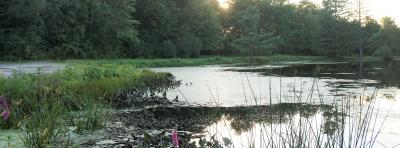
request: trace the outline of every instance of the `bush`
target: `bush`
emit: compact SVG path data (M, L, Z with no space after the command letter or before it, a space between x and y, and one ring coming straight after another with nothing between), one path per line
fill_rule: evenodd
M374 56L378 57L382 57L385 60L392 60L394 58L393 55L395 53L393 53L391 48L387 46L382 46L384 47L381 47L377 50L374 52Z

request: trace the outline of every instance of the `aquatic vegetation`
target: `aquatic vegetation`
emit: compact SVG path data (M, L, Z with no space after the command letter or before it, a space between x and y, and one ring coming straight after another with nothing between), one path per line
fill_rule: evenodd
M117 118L112 121L116 122L120 122L129 127L139 128L140 130L132 132L137 136L132 137L139 139L143 133L140 131L153 131L174 129L176 128L181 131L186 131L190 134L179 135L181 147L199 147L203 143L203 147L230 147L221 144L226 139L232 140L235 147L301 147L367 147L377 145L376 137L378 137L382 127L382 123L376 119L379 108L375 102L375 98L371 96L368 102L364 104L359 104L358 99L355 99L351 96L341 96L336 103L325 104L323 98L317 103L307 99L310 102L301 102L299 98L295 98L293 103L281 103L269 105L255 106L229 107L218 106L214 107L190 106L183 107L181 106L173 107L165 106L145 109L138 111L125 111L116 114ZM294 96L298 97L306 91L291 91ZM243 138L237 136L233 139L228 135L244 134ZM151 145L159 145L161 141L152 141ZM236 140L239 138L246 143L242 145ZM189 133L201 133L201 135L192 135ZM310 92L306 92L312 94L313 88ZM303 95L310 96L308 93ZM198 142L203 140L207 142Z
M83 111L75 112L70 112L66 117L66 124L73 127L77 128L73 131L77 133L92 132L96 130L103 129L101 128L105 127L106 122L109 118L110 113L107 112L105 108L99 104L92 104L90 105L88 104Z
M89 132L103 128L110 114L106 109L112 109L112 99L118 92L135 89L147 93L152 93L163 92L180 84L171 74L165 73L157 73L146 70L139 70L135 68L123 68L122 66L106 65L99 66L89 65L78 65L74 66L70 66L63 70L53 73L36 73L32 74L18 73L8 78L0 77L0 94L5 96L0 98L1 128L16 128L20 130L20 138L27 147L47 147L55 145L69 145L69 138L66 126L71 126L76 127L75 133Z
M32 105L40 107L34 108L33 107L34 111L30 115L25 117L21 122L19 129L20 130L19 137L23 142L25 146L34 148L35 147L50 147L53 145L60 145L65 142L66 142L64 137L67 137L66 133L67 133L63 122L60 117L62 117L66 110L64 110L60 102L50 103L41 101L38 103Z
M169 67L192 66L206 65L225 64L244 64L250 62L251 58L242 56L230 57L225 57L216 56L214 57L187 58L160 59L120 59L114 60L116 59L110 60L69 60L65 63L70 63L74 65L115 65L120 66L124 65L127 67L139 68L160 67ZM270 64L283 62L296 61L326 60L326 57L306 56L282 55L274 55L272 56L257 56L252 58L253 62L258 65L261 64Z

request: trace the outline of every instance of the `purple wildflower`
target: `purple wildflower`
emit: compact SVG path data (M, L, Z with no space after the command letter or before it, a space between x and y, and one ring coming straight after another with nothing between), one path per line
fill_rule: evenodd
M179 148L179 142L178 135L176 130L174 130L172 134L172 141L174 145L174 148Z
M0 109L5 109L3 110L8 109L8 105L7 98L2 96L0 96Z
M9 111L3 111L3 112L0 116L1 117L3 117L3 121L7 121L9 117L10 113Z
M0 96L0 111L4 111L0 114L0 118L1 117L3 118L3 122L4 121L8 120L10 114L8 106L7 98L3 96Z

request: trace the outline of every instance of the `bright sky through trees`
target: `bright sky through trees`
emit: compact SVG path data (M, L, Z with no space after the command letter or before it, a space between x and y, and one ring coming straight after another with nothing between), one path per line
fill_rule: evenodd
M219 6L224 9L228 9L230 5L229 2L229 0L218 0Z
M400 24L400 9L398 9L398 6L400 6L400 0L367 0L367 5L366 5L368 12L369 15L378 20L379 20L383 17L388 16L394 18L399 26ZM322 0L310 0L318 4L321 4ZM296 3L298 2L302 0L290 0L290 2Z

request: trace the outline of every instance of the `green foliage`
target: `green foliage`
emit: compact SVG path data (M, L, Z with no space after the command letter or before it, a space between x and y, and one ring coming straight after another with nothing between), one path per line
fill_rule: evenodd
M1 59L20 59L67 58L108 57L123 56L125 51L127 51L135 44L137 44L137 32L134 27L138 22L131 17L134 10L134 1L130 0L101 1L89 0L76 1L72 2L64 0L59 1L41 0L16 0L14 1L1 2L0 6L4 13L1 13L0 30L0 47Z
M146 90L159 91L164 91L172 87L179 85L172 75L167 73L157 73L145 70L137 70L128 66L124 66L112 64L98 64L90 65L78 64L74 66L68 67L64 70L51 74L16 74L9 78L0 77L0 93L8 98L11 104L10 109L11 114L9 120L0 128L15 128L22 121L26 118L30 118L36 111L44 114L53 108L42 108L42 104L50 106L55 105L61 110L65 110L64 115L67 115L69 111L77 111L84 112L77 118L83 122L77 122L77 125L82 125L79 123L86 123L81 129L88 130L97 129L103 125L102 121L106 120L106 115L103 109L107 107L112 95L121 90L130 90L134 88Z
M45 0L14 0L0 2L0 22L0 60L41 59L102 58L158 58L199 57L203 55L230 55L234 54L251 55L289 54L302 55L314 55L336 57L355 55L372 55L379 47L390 46L395 54L400 54L400 30L391 18L385 17L380 25L369 17L364 17L361 1L357 1L357 10L351 6L350 0L322 0L322 8L308 0L303 0L296 4L290 3L286 0L231 0L229 8L222 9L216 0L121 0L107 1L85 0L75 1L61 0L57 1Z
M66 120L68 125L76 127L76 128L75 132L80 133L88 131L91 132L101 129L106 126L105 125L108 118L109 120L109 115L105 110L103 106L95 102L91 102L93 103L86 103L83 111L81 112L72 112L67 115Z
M399 54L400 52L400 29L396 24L393 19L389 17L386 17L381 20L382 27L380 31L375 34L374 35L372 39L373 43L377 45L375 46L381 47L386 46L392 49L393 53L395 54Z
M143 49L139 49L137 56L148 57L160 57L164 58L179 57L198 57L203 50L214 50L218 48L219 42L222 38L222 31L219 23L217 14L208 1L198 0L181 1L177 0L169 1L156 0L152 1L144 0L138 0L136 7L137 12L136 17L141 22L138 29L143 43Z
M330 14L337 18L343 17L347 17L349 14L347 7L348 7L349 1L347 0L323 0L322 3L324 7L324 10Z
M239 56L235 57L219 56L213 57L203 57L192 59L194 58L185 58L163 59L130 59L108 60L70 60L65 63L77 65L81 65L85 64L90 65L112 65L117 69L121 68L121 67L130 69L131 68L140 68L163 67L171 67L194 66L204 65L227 64L236 64L241 63L246 64L251 59L248 57L243 57ZM254 59L256 59L260 62L258 64L284 63L290 61L302 61L321 60L326 59L326 57L312 56L306 56L284 55L274 55L272 56L255 56Z
M386 60L392 60L394 58L393 53L391 48L387 46L383 46L385 47L380 47L379 49L375 51L373 55L379 57L381 57Z
M63 113L62 107L63 108L59 102L43 102L41 101L33 104L32 105L36 107L32 107L34 110L31 115L27 116L22 122L20 129L21 130L20 137L23 142L25 146L34 148L35 147L50 147L54 143L62 140L61 138L66 136L66 131L65 127L61 123L60 117Z

